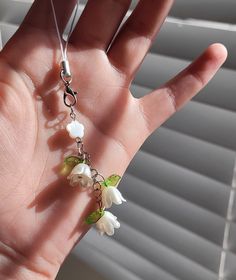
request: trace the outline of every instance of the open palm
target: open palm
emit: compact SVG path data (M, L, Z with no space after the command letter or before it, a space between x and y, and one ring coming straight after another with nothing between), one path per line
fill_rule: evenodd
M0 279L54 279L60 266L69 252L88 230L90 226L82 224L84 219L91 211L96 210L96 203L89 194L78 189L70 188L66 179L59 174L60 166L65 156L72 153L76 146L74 141L68 137L65 127L70 120L69 111L63 104L63 87L59 78L60 51L49 0L37 0L33 6L19 29L0 54L0 129L1 133L0 146L1 159L0 164ZM68 52L73 78L72 86L74 90L79 89L76 111L79 121L85 125L84 147L91 155L92 166L105 176L115 173L122 175L133 157L147 137L176 111L205 86L225 60L226 56L225 48L218 44L212 45L193 63L165 85L140 99L134 98L129 90L130 84L171 6L172 0L142 0L110 46L111 41L128 9L131 0L91 0L87 5L71 37ZM54 0L61 31L64 29L76 1Z

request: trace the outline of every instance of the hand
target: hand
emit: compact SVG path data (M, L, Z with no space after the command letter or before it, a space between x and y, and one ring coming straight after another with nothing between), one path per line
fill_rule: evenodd
M59 175L59 169L65 155L76 147L75 142L67 134L65 127L70 121L69 110L63 103L63 86L60 82L59 75L60 50L49 0L36 0L19 29L0 54L0 129L1 133L0 148L1 157L0 166L0 226L0 279L54 279L67 254L91 227L82 222L97 206L93 198L78 188L73 189L69 185L67 179ZM85 125L84 149L91 154L92 166L105 176L115 173L123 175L132 158L148 136L204 87L226 59L227 53L224 47L219 44L212 45L186 69L160 88L139 99L133 97L128 89L134 76L151 45L172 4L172 0L141 0L139 4L108 50L108 46L129 6L131 0L90 0L71 37L68 52L73 77L72 88L79 91L77 114L79 121ZM54 0L61 31L63 30L76 1Z

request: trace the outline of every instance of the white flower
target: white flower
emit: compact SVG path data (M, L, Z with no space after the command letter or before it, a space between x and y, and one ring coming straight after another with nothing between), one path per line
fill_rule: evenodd
M67 179L71 180L70 181L71 186L81 185L83 187L88 187L92 186L93 182L93 181L90 168L87 164L83 163L79 163L73 168L69 176L67 176Z
M84 126L76 120L71 120L73 121L66 126L66 130L69 132L69 136L74 139L78 137L81 138L84 136Z
M102 191L102 202L104 207L106 208L110 208L112 205L112 203L115 203L117 205L122 204L122 200L123 201L127 202L126 201L119 190L116 187L112 186L107 186L109 187L104 187Z
M102 235L105 233L110 236L114 234L114 228L120 228L120 224L117 220L117 217L112 214L112 213L108 211L104 211L104 215L96 222L96 227L100 235Z

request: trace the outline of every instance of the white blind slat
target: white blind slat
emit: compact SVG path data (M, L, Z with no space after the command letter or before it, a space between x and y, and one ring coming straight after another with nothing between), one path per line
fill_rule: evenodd
M201 236L218 245L221 246L225 219L189 202L158 188L158 185L156 186L147 183L130 175L126 175L123 179L123 184L130 187L128 188L123 188L122 191L126 196L128 200L132 200L137 204L150 211L154 213L158 213L158 215L191 231L200 236Z
M105 236L104 237L102 242L96 242L98 235L98 233L93 229L88 232L88 234L84 237L86 241L92 244L96 248L102 253L118 263L135 274L142 279L146 279L145 278L154 280L158 279L169 280L179 280L175 277L169 273L163 270L149 261L123 245L116 241L112 238ZM125 254L126 258L123 257Z
M174 2L174 4L170 12L170 15L175 17L188 19L189 18L204 19L217 22L217 21L225 23L225 22L232 23L236 23L235 14L234 12L236 8L236 4L234 0L197 0L199 1L193 0L179 0ZM138 0L134 0L136 1L132 1L132 8L134 8L138 2ZM85 3L85 1L82 2Z
M188 1L184 0L177 0L174 4L171 10L170 14L176 17L185 18L189 18L204 19L213 21L218 22L216 21L232 23L236 23L235 16L234 12L236 8L236 2L233 0L197 0L199 1L193 0Z
M213 43L218 42L223 43L227 48L229 52L228 58L224 65L228 68L232 69L236 69L236 56L235 51L236 45L235 30L235 26L228 26L217 24L214 25L217 27L207 26L207 23L203 23L189 20L190 21L184 21L169 17L163 26L157 39L154 43L151 49L151 52L157 52L161 54L183 59L192 60L197 56L209 45ZM171 42L174 42L174 47L173 45Z
M167 220L160 216L144 208L130 200L128 201L130 202L123 205L123 210L118 207L114 208L113 212L116 216L120 217L120 220L123 221L139 231L144 233L153 239L169 248L178 252L184 256L206 268L217 273L217 270L219 266L219 262L221 250L221 247L215 244L172 222Z
M0 51L1 51L3 46L2 42L2 38L1 29L0 27Z
M95 248L91 243L84 240L82 240L79 247L78 247L73 250L72 254L78 258L86 262L107 279L111 279L118 280L122 279L131 280L143 280L140 278L135 274L126 269L121 265ZM69 276L68 274L67 277Z
M18 26L13 24L5 23L4 23L0 21L0 28L2 36L2 42L3 46L5 45L8 40L12 37L18 28Z
M194 280L217 279L217 274L199 265L194 262L183 256L177 252L167 247L162 244L157 242L146 235L134 229L123 222L123 227L115 237L114 235L114 239L136 252L160 267L165 270L170 271L171 274L176 276L178 279L187 280Z
M236 270L236 268L235 263L236 263L235 259L235 255L230 252L227 252L226 261L225 274L226 278L224 279L229 280L235 280Z
M158 184L158 187L175 195L184 199L207 209L224 217L226 217L228 200L230 192L230 187L217 181L184 168L162 159L154 156L143 151L139 151L135 156L133 161L128 168L127 172L142 180L147 182L153 185ZM129 188L125 183L123 189ZM145 165L145 173L143 171ZM210 196L211 200L208 200Z
M2 22L6 22L11 23L15 25L19 25L22 21L24 17L29 9L33 0L25 0L21 1L13 0L1 0L0 7L1 7L0 12L0 18Z
M142 147L143 150L177 164L220 181L227 184L231 184L235 160L235 153L222 147L214 145L196 138L195 138L161 127L146 140Z

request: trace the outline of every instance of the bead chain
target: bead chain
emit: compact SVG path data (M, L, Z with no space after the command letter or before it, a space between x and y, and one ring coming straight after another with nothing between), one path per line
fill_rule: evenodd
M64 75L62 70L60 74L60 76L63 82L65 87L64 96L64 102L65 106L69 107L71 111L70 114L71 119L74 121L76 120L76 114L73 108L77 103L77 95L78 93L73 91L70 87L71 81L72 83L72 78L67 79ZM102 204L102 190L101 181L98 180L98 177L101 177L105 182L105 178L100 174L99 174L97 170L93 168L91 168L91 172L95 174L92 175L93 183L93 191L96 199L96 203L98 204L100 212L101 211L105 209ZM91 164L90 155L88 152L84 151L84 144L81 138L77 137L75 140L77 144L78 154L79 159L85 161L87 165L91 167ZM72 101L68 100L69 96Z

